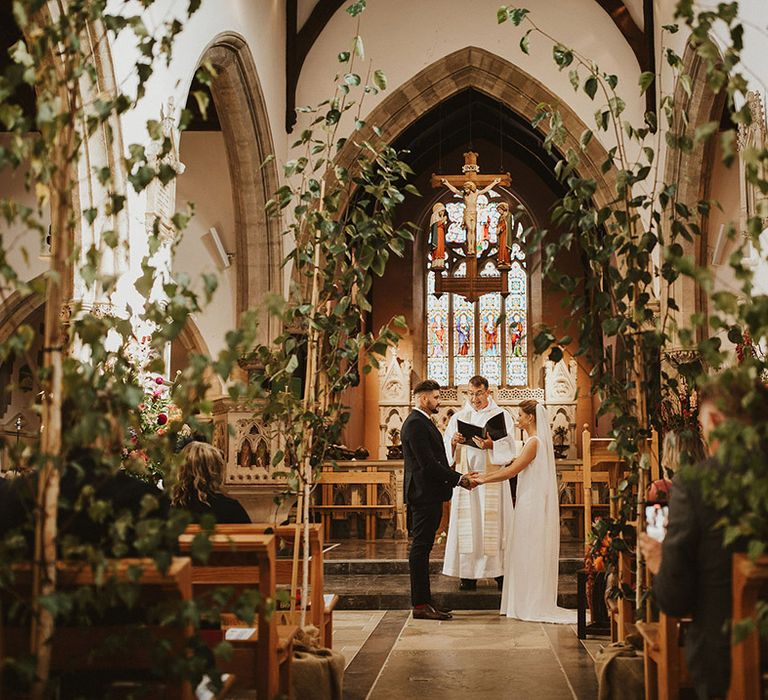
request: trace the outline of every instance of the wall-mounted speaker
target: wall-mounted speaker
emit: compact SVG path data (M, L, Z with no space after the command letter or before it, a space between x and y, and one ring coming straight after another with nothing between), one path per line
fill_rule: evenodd
M226 269L231 266L233 254L226 251L219 235L215 227L211 227L208 232L202 235L202 239L218 268L222 270Z

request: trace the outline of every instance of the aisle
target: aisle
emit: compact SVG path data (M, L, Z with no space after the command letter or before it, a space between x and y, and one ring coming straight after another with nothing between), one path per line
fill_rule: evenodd
M453 620L441 623L413 619L406 611L388 611L347 666L344 700L389 700L393 698L417 698L421 700L465 700L469 697L478 700L502 698L535 698L539 700L588 699L597 697L597 684L592 659L577 638L574 627L529 623L506 619L491 611L456 611Z

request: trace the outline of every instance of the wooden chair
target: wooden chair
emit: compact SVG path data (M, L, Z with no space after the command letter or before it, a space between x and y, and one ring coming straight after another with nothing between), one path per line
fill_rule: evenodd
M61 624L56 627L52 642L51 669L54 673L65 675L67 682L78 686L78 692L105 694L117 683L128 692L131 685L141 686L142 697L169 698L176 700L193 700L193 690L189 682L155 679L158 665L157 649L149 641L163 641L170 656L182 656L185 652L187 638L193 633L190 625L161 626L147 616L147 610L157 603L188 601L192 599L192 568L189 558L173 558L167 573L161 573L150 559L123 559L110 561L104 579L120 582L134 582L138 573L139 598L132 607L117 606L103 617L103 621L81 626ZM63 592L97 585L91 567L84 563L61 562L57 567L57 590ZM16 657L28 653L30 648L30 628L16 626L5 619L0 637L3 643L2 657ZM23 566L14 567L15 577L13 588L0 592L4 604L20 595L28 598L31 590L31 567ZM119 640L119 647L111 651L115 646L115 640Z
M288 696L290 692L290 666L293 654L293 640L298 630L296 626L278 626L274 615L267 616L267 607L275 600L276 582L276 543L274 535L262 534L217 534L210 535L211 551L206 564L195 563L192 568L192 586L195 597L204 597L223 587L233 588L236 594L257 587L261 598L256 627L243 638L229 638L234 650L232 660L220 664L222 670L236 674L238 688L250 688L255 686L259 700L272 700L278 693ZM201 533L193 530L180 536L179 543L182 552L191 552L194 539ZM230 617L229 627L239 626L234 617Z
M331 465L324 466L320 476L320 488L321 502L312 504L311 509L321 513L325 532L330 533L333 513L363 513L365 517L365 540L376 540L376 516L382 513L395 513L396 507L394 503L380 503L378 496L379 486L390 486L390 492L394 494L394 473L385 471L379 472L376 466L366 466L361 462L364 471L335 471ZM361 504L334 504L334 486L365 486L365 502Z
M626 472L626 465L610 447L613 440L606 438L593 438L586 423L582 434L583 446L584 484L584 517L585 541L588 546L592 528L593 484L601 480L608 484L609 496L609 515L613 518L617 517L620 509L619 496L619 485ZM617 609L611 612L611 633L612 641L622 641L625 637L627 629L634 621L634 601L622 597L617 600ZM627 553L619 552L616 586L633 585L633 575L630 559ZM658 436L655 431L645 447L650 453L650 477L652 482L659 478L659 461Z
M689 621L676 618L660 613L658 622L637 622L636 626L644 641L644 662L645 696L646 700L674 700L679 697L680 688L691 687L683 652L682 631Z
M338 595L324 593L323 528L318 524L310 524L309 529L310 550L309 567L309 575L310 595L308 608L311 621L321 632L321 643L328 648L332 648L333 634L333 612L339 600ZM216 533L224 535L273 533L277 540L279 548L282 542L292 551L297 529L295 525L276 526L260 523L251 524L221 524L216 526ZM292 569L292 559L278 558L276 562L276 585L287 586L291 585ZM196 534L201 531L199 525L189 525L184 534ZM299 581L302 581L302 562L300 558L299 565ZM300 542L303 542L303 527L299 532Z
M745 554L735 554L733 558L732 571L732 597L733 603L732 616L734 624L742 620L755 617L758 600L768 597L768 556L764 556L753 563ZM758 700L764 696L761 688L760 641L758 630L754 629L741 643L733 645L731 651L732 668L730 686L728 696L729 700Z
M578 536L588 542L588 535L586 523L588 518L585 513L584 468L563 469L558 471L559 484L573 487L574 503L560 502L560 512L574 511L576 515ZM607 513L610 504L601 502L590 502L590 514L597 509ZM608 473L598 472L592 474L592 483L608 483Z

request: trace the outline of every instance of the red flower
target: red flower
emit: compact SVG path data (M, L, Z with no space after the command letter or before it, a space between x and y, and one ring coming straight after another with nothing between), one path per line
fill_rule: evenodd
M164 413L160 413L157 418L157 421L159 425L165 425L168 421L168 416Z
M164 379L162 377L158 376L155 380L156 384L161 385L165 384L164 383Z

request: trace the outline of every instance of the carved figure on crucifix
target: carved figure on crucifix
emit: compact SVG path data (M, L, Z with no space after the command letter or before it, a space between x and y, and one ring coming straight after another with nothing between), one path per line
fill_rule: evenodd
M430 234L429 241L432 255L431 264L431 269L436 270L443 270L445 267L445 238L448 226L448 219L445 206L441 203L434 204L430 221Z
M511 252L514 241L514 220L509 210L509 206L506 202L502 202L496 206L499 215L498 226L498 250L497 257L498 269L503 270L511 268Z
M488 192L502 180L495 178L489 185L481 190L478 190L476 185L473 181L468 181L464 183L462 190L456 189L447 179L443 178L440 182L455 194L463 196L464 202L463 225L466 231L466 242L468 255L477 250L476 238L477 222L477 202L480 195Z

